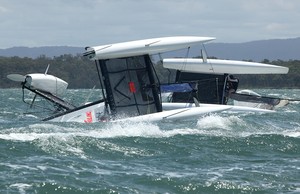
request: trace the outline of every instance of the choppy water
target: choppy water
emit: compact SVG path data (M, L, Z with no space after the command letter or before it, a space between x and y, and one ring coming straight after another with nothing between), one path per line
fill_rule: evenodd
M31 114L23 115L23 111L27 106L21 102L21 89L1 89L0 94L0 193L300 193L300 104L296 102L278 110L278 113L258 114L251 113L235 114L215 114L202 116L196 121L148 123L101 123L89 124L41 122ZM275 96L296 98L300 98L300 90L255 90L261 93ZM78 93L84 98L86 91L74 90L68 93Z

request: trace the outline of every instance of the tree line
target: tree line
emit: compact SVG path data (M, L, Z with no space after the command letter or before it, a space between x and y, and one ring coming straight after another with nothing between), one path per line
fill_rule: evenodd
M94 88L92 87L100 88L100 84L96 67L94 62L81 55L71 55L63 55L56 57L50 58L43 55L37 58L17 57L0 57L0 88L5 88L20 87L20 83L15 82L8 80L6 76L13 73L18 74L25 75L29 73L44 73L48 64L51 64L47 74L54 75L68 82L69 84L69 88L75 89L80 88ZM272 61L266 59L261 62L271 64L287 67L289 68L289 73L284 75L237 75L240 81L239 88L300 88L300 60L294 60L284 61L280 60ZM161 67L161 63L155 64L156 71L162 82L166 82L166 71Z

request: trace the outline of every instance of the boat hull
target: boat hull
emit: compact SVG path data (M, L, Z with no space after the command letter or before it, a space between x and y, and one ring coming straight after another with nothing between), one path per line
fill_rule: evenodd
M263 108L249 107L243 106L227 105L209 104L199 103L199 108L224 108L224 111L241 112L256 112L263 113L276 112L272 110L262 109ZM194 103L162 103L162 106L164 111L178 109L196 107Z
M267 64L253 62L249 62L232 60L208 59L207 59L206 63L203 59L179 58L177 59L173 58L171 59L163 59L163 64L164 68L174 69L179 70L185 72L202 73L217 74L223 74L227 73L228 74L287 74L290 68L285 67Z
M150 122L168 120L177 121L193 119L198 118L202 115L212 113L225 111L229 109L228 107L219 107L215 106L217 107L196 107L182 108L171 110L167 110L162 112L144 115L133 117L121 119L116 120L116 122L124 121L141 122Z
M62 115L47 119L47 121L56 122L75 122L84 123L107 122L125 122L129 121L134 122L150 122L166 120L180 120L193 119L205 114L225 111L230 109L230 107L223 106L201 107L184 107L171 110L144 115L137 116L131 117L117 118L112 120L105 116L105 105L102 101L101 103L95 104L91 106L85 107Z
M90 105L86 105L81 108L75 109L68 112L66 112L63 114L58 115L45 119L45 121L58 122L69 122L88 123L93 123L102 121L106 121L107 119L105 116L105 103L103 102L95 104Z
M91 47L86 48L87 51L83 54L93 60L108 59L135 56L143 55L148 54L148 55L166 52L180 49L187 48L194 45L203 43L216 39L212 37L185 36L175 36L173 37L167 37L148 39L113 44Z

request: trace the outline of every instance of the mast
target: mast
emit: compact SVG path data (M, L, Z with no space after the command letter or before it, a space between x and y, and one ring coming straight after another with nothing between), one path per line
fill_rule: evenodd
M153 73L152 64L151 60L149 56L150 55L144 55L145 62L149 78L150 83L150 87L151 87L154 99L157 112L162 112L162 105L159 98L159 93L157 85L156 85Z
M104 78L104 84L106 91L106 96L105 98L107 102L109 105L112 115L115 115L116 113L116 107L114 99L114 94L113 96L112 88L110 82L110 78L108 74L108 71L106 65L106 61L104 60L99 60L98 63L100 67L102 74Z

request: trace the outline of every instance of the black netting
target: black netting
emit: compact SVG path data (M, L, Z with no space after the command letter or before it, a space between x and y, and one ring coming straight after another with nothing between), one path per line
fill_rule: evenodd
M113 59L107 60L101 65L106 67L101 67L103 76L104 76L106 84L105 84L108 96L107 98L111 97L109 104L114 113L118 115L142 115L157 112L154 95L152 89L153 84L150 82L148 69L144 56L140 56L136 57L132 57L119 59Z
M218 75L202 74L196 73L178 72L176 79L177 82L182 83L189 82L197 85L196 89L191 92L183 93L179 93L177 92L173 93L172 100L174 102L194 102L193 97L196 97L200 103L204 103L219 104L225 103L223 97L224 86L225 76L223 75Z
M269 104L275 106L279 104L281 100L280 98L266 97L262 96L250 95L246 94L232 93L229 97L234 100L239 101L249 102L256 103L264 103Z

